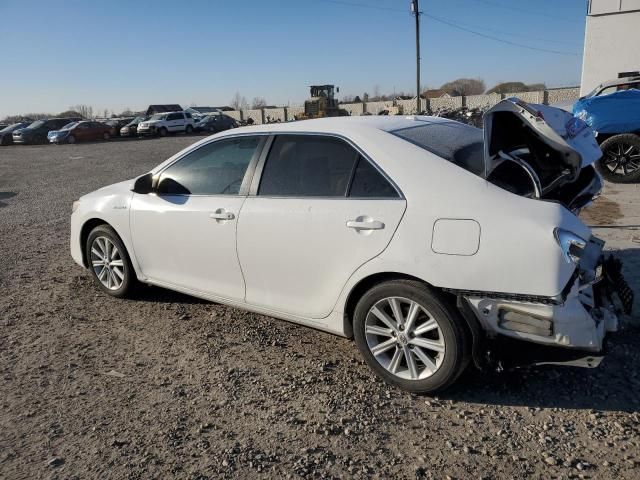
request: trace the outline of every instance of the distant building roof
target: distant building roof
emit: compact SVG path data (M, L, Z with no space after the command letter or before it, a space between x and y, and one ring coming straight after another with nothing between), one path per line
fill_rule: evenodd
M431 89L423 92L421 96L425 98L438 98L447 97L451 96L444 90L440 89Z

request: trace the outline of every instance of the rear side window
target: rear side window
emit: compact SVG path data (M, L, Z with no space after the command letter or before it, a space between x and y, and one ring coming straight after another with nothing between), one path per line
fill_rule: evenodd
M275 139L264 167L259 188L258 195L267 196L304 197L308 196L329 197L345 197L355 164L359 156L358 152L345 142L336 138L308 135L279 135Z
M248 167L258 148L260 141L260 137L243 137L218 141L204 145L188 154L162 172L158 185L158 193L168 195L234 195L238 194Z
M368 161L364 157L359 157L358 163L354 175L349 194L350 197L357 198L398 198L399 194L396 190L384 176Z

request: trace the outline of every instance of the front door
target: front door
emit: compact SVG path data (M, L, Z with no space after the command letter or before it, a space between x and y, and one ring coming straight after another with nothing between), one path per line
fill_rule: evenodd
M131 229L135 255L143 274L154 282L184 288L214 296L241 301L244 297L245 288L236 250L236 228L238 217L248 189L249 166L258 153L262 143L261 137L240 137L210 142L191 151L159 173L157 191L150 194L134 194L131 207Z
M332 137L297 135L278 135L274 141L264 165L256 195L249 196L243 205L238 223L238 253L246 284L246 300L249 304L308 318L319 319L329 315L349 277L363 264L380 254L389 243L404 213L406 203L397 190L374 165L343 140Z

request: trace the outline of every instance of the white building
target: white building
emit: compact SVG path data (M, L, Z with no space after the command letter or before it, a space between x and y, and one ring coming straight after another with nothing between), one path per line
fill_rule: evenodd
M640 0L589 0L585 34L584 53L581 86L581 95L586 94L601 83L605 81L617 78L631 72L636 72L640 70Z

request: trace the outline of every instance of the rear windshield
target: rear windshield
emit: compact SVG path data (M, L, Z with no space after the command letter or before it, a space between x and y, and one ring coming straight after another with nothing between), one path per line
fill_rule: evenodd
M418 121L418 125L389 132L413 144L480 176L484 176L484 153L483 134L482 130L471 126L452 121L432 122L426 121Z

